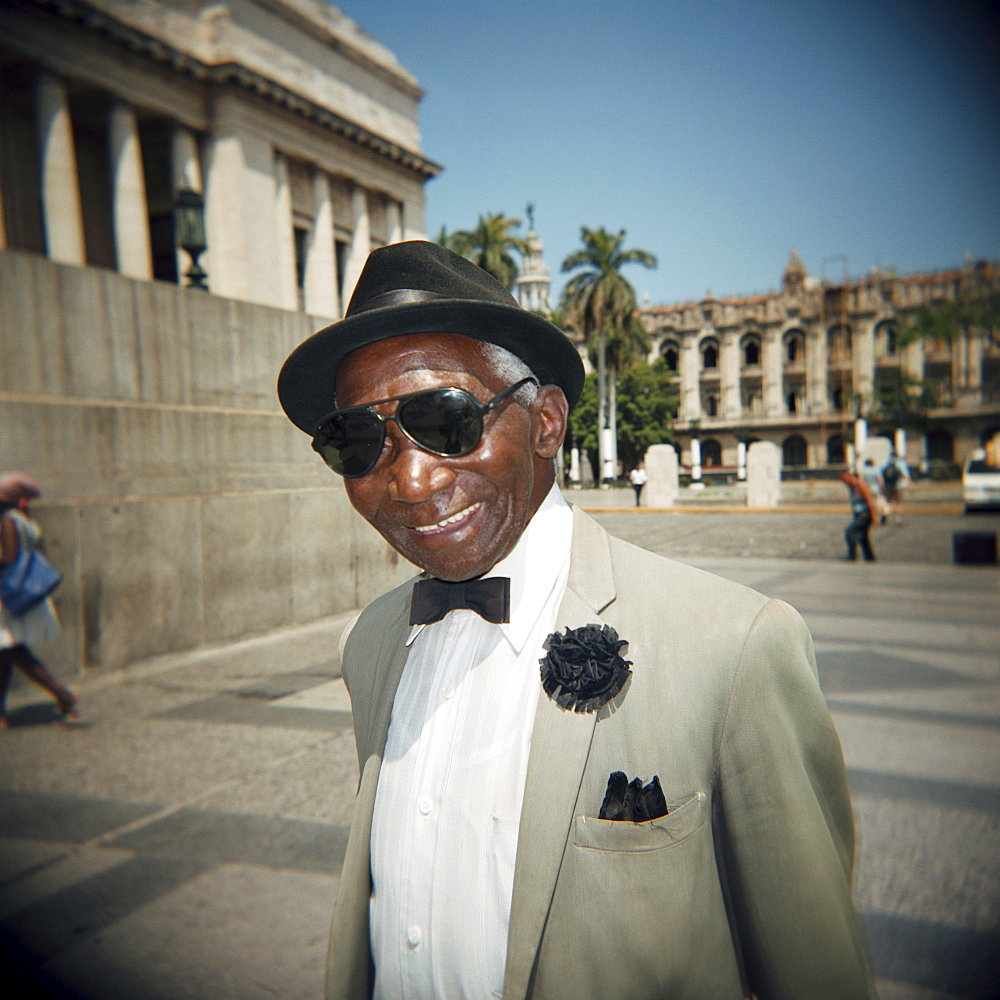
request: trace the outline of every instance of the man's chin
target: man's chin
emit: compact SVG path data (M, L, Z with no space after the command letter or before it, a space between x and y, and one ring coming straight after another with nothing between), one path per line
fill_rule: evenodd
M396 547L401 554L432 576L450 582L458 582L479 577L486 573L507 553L499 548L487 551L475 550L470 551L464 546L457 546L431 551L410 545L405 548Z

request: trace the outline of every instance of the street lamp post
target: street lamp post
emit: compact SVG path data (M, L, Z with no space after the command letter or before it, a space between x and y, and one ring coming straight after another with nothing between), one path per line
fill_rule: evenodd
M190 256L191 266L185 274L189 287L207 290L206 273L199 265L199 256L207 249L204 219L204 199L200 193L190 188L181 188L176 192L174 212L175 242Z

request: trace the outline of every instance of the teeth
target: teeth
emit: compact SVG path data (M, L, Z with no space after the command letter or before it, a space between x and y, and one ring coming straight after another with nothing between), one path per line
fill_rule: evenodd
M413 529L419 532L427 532L434 531L464 519L476 510L481 506L481 502L478 502L435 524L426 526L418 526Z

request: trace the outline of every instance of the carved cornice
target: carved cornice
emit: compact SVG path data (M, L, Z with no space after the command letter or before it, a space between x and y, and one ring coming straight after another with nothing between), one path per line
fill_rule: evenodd
M92 6L84 0L22 0L20 6L39 8L104 38L114 44L208 86L234 86L255 94L306 119L360 147L429 179L438 175L443 169L441 165L338 114L254 70L234 62L208 64L138 29L123 23Z

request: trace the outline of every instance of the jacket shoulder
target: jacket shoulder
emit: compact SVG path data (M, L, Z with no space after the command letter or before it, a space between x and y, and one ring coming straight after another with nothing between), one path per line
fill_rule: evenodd
M663 604L673 607L701 604L717 613L722 606L731 611L741 609L753 616L771 599L757 591L715 574L649 551L609 534L609 547L619 599L632 599L641 594L643 604L650 608Z

